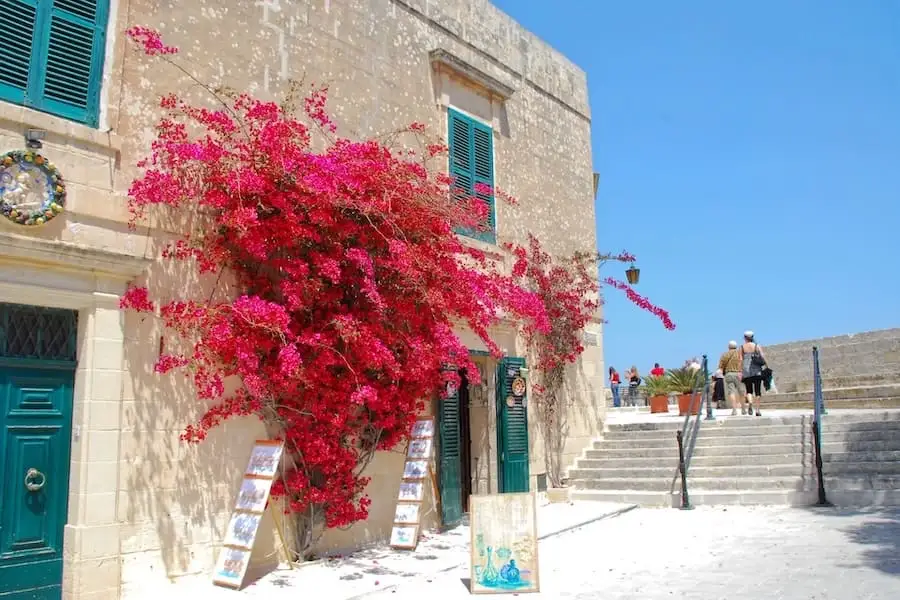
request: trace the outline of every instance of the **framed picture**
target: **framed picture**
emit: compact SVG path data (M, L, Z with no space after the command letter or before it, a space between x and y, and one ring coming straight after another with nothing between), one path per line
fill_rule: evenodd
M434 437L435 424L433 418L418 419L414 425L412 430L411 437L413 438Z
M400 503L396 506L394 524L419 524L419 518L420 504L416 503Z
M238 546L249 550L252 549L262 516L257 514L235 512L228 526L223 544L229 546Z
M536 502L534 493L506 493L487 495L475 495L470 498L470 593L475 594L501 594L539 592L538 540L536 516Z
M418 530L418 525L395 525L392 529L390 541L390 546L395 548L406 549L413 549L417 546Z
M275 478L283 449L283 442L270 440L258 440L254 445L246 472L247 475L260 477Z
M250 560L251 551L235 549L226 547L221 550L214 570L213 581L218 584L237 589L240 589Z
M421 439L414 439L410 441L407 456L408 459L427 459L431 457L433 442L433 438L423 438Z
M268 498L270 493L271 481L264 479L248 479L243 480L241 486L235 508L241 510L252 512L264 512Z
M411 461L406 461L403 474L403 479L423 479L427 477L428 473L428 462L424 460L415 460Z
M420 502L423 500L424 492L424 482L401 482L398 499L400 501L405 501Z

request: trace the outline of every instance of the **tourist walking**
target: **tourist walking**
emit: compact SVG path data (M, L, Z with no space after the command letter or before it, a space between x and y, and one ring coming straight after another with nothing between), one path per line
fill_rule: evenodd
M616 370L612 367L609 367L609 379L613 400L613 406L617 408L621 406L621 402L619 389L620 383L620 376Z
M762 349L755 341L754 332L749 330L744 333L744 342L740 348L740 354L742 369L742 380L745 387L747 399L747 414L753 414L753 403L756 398L756 417L761 415L760 408L762 391L763 373L766 366L765 358Z
M721 355L718 365L719 370L723 371L725 393L731 404L732 408L732 415L737 415L737 410L739 403L739 399L742 394L741 375L742 367L737 342L735 341L729 341L727 351ZM741 410L742 414L746 414L746 407L741 403Z
M634 364L628 374L629 385L628 396L629 406L637 406L638 390L641 380L637 367Z
M725 408L725 402L726 396L725 389L724 374L722 369L717 369L713 375L711 383L713 390L713 401L718 409L722 409Z

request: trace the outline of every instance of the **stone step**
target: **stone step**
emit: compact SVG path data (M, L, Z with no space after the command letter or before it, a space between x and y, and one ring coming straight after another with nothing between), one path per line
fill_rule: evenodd
M823 463L855 462L880 462L885 463L895 461L900 461L900 451L883 451L857 452L838 451L836 452L823 448Z
M787 490L783 489L761 490L689 490L690 503L695 506L725 506L734 505L751 506L811 506L817 502L817 492L813 490ZM647 508L681 507L681 491L673 492L614 490L572 490L570 497L574 501L594 501L633 504Z
M852 475L848 474L843 474L839 475L824 475L826 490L845 490L849 491L884 490L896 490L900 493L900 475L865 474L867 475L856 474Z
M794 464L810 466L814 463L812 454L799 455L794 453L782 454L758 454L732 453L721 455L694 455L691 460L690 468L703 467L754 465L767 466L771 465ZM676 468L678 463L677 454L671 456L661 457L595 458L581 458L577 459L575 468L581 469L600 468L649 468L653 467L668 468Z
M815 478L811 476L771 477L749 477L705 478L688 476L688 489L707 490L804 490L815 484ZM575 479L570 482L576 489L658 491L671 490L674 484L677 489L680 484L678 479L673 472L671 477L655 479L610 478L602 479ZM857 478L861 480L866 479L874 481L879 478Z
M844 440L827 440L823 434L823 444L822 442L823 458L826 453L837 452L858 452L881 451L900 451L900 437L889 439L883 439L866 441Z
M826 409L830 411L834 409L895 409L900 408L900 395L895 396L877 397L846 399L839 399L826 401ZM770 403L763 402L763 410L813 410L813 400L776 399L780 394L774 396Z
M704 479L713 478L795 477L809 474L813 470L811 465L805 465L798 463L791 464L757 465L699 466L692 463L688 471L689 479L698 478ZM677 471L677 465L666 466L619 468L578 468L569 471L569 479L670 479Z
M827 378L823 378L823 383L824 391L837 388L846 388L861 387L877 385L900 385L900 374L874 374L854 376L840 376ZM799 392L812 391L814 388L814 383L812 379L805 379L792 382L779 382L776 373L776 380L777 386L780 392Z
M809 424L783 425L761 425L757 427L724 427L717 424L709 424L703 423L699 429L699 439L710 437L726 437L746 435L793 434L801 434L810 432L812 425L811 419ZM613 431L605 432L602 439L610 441L632 439L674 439L674 431L649 430L633 432Z
M645 491L585 490L573 489L570 494L570 500L575 501L589 501L610 502L622 504L632 504L648 508L669 508L680 505L680 496L669 492Z
M827 492L827 500L836 506L845 507L864 507L868 508L877 507L896 507L900 506L900 489L882 490L846 490L838 489Z
M764 439L770 440L774 443L783 443L789 441L803 441L812 439L812 426L775 426L760 428L747 428L731 430L711 428L698 430L697 444L714 445L755 444ZM846 424L823 426L823 443L847 442L884 441L900 439L900 427L890 422L859 424L866 426L857 428L856 425ZM666 447L677 446L675 435L668 432L652 432L643 432L639 435L606 435L592 443L594 449L612 449L636 447Z
M887 384L881 385L856 386L843 388L832 388L822 390L826 409L831 401L843 401L859 399L900 397L900 384ZM800 402L813 402L814 391L801 391L789 392L780 390L777 394L763 394L763 407L769 402L776 403L781 401Z
M860 461L856 460L839 462L823 461L823 471L826 476L831 475L877 474L882 475L900 475L900 461ZM855 458L860 453L849 453Z

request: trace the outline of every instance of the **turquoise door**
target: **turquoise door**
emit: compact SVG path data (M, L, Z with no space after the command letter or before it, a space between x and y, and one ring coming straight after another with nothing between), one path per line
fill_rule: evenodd
M512 384L520 377L520 369L525 367L525 359L517 357L505 357L499 363L497 381L497 419L499 492L504 493L528 492L530 488L528 423L527 416L527 398L525 394L515 395Z
M442 521L443 525L448 527L458 524L463 516L461 474L460 401L458 390L451 389L445 398L439 398L438 423L438 431L439 479Z
M67 516L70 445L77 323L76 312L0 303L0 600L59 600L62 596L63 531Z

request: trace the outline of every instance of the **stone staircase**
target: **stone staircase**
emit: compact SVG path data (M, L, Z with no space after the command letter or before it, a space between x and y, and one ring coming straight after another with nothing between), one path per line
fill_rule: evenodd
M841 382L826 382L827 387L823 390L823 394L826 406L837 409L846 408L900 408L900 383L891 380L890 382L868 385L861 385L848 382L847 387L839 387ZM763 408L768 410L801 409L812 410L813 404L812 383L807 389L788 391L779 386L779 393L773 394L764 394L763 399Z
M794 411L772 412L761 417L722 417L731 411L717 411L717 421L701 423L688 475L688 484L691 502L700 505L740 504L779 505L808 505L817 502L817 491L812 432L812 416ZM633 503L643 506L667 507L680 505L680 479L678 475L676 431L682 427L682 419L640 415L643 421L608 424L602 438L594 442L569 472L572 499ZM823 450L825 480L830 502L841 505L900 505L900 411L845 411L833 408L823 422Z

